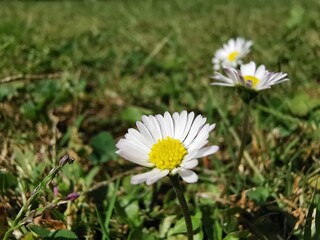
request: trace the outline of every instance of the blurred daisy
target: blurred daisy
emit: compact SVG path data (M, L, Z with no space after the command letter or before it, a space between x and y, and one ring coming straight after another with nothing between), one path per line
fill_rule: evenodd
M212 58L212 62L214 65L214 70L218 70L222 67L236 67L243 62L242 61L241 59L245 57L250 51L250 47L251 47L253 43L252 41L248 41L240 37L239 37L235 39L231 39L226 43L225 43L221 49L217 50L213 59Z
M280 83L289 80L286 73L281 72L277 73L267 71L264 65L260 65L257 69L255 62L251 62L240 66L240 71L232 67L228 67L224 68L227 77L215 71L215 75L212 77L220 82L213 82L212 85L228 86L233 87L238 86L242 86L248 89L253 89L251 90L259 91L265 89L271 88L272 85Z
M186 182L191 183L197 182L199 176L191 170L199 164L197 158L205 157L216 152L220 148L217 146L205 146L208 142L209 133L214 129L215 125L205 124L207 119L199 115L196 118L194 112L187 113L187 110L179 114L176 112L172 115L165 111L164 115L148 116L143 116L141 121L136 122L138 130L130 128L124 139L120 139L116 146L119 150L116 152L124 158L134 163L147 167L153 168L151 171L133 176L131 180L131 184L137 184L145 182L150 185L169 174L174 175L178 173Z

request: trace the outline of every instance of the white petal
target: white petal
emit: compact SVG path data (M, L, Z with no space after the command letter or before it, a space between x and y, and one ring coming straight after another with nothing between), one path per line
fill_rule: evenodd
M232 83L222 83L214 82L212 83L211 84L211 85L224 86L230 87L234 87L236 85L234 83L230 84Z
M264 76L266 72L265 67L264 65L260 65L257 69L255 75L255 77L259 78L257 79L262 79Z
M155 172L152 176L148 177L148 178L146 182L147 185L150 185L154 183L160 179L168 175L170 171L168 170L160 170L160 172Z
M192 160L184 162L182 162L181 167L185 169L191 169L195 168L198 164L198 160L196 159L192 159Z
M257 92L258 91L265 90L265 89L269 89L272 88L268 85L264 85L266 86L256 87Z
M209 136L209 129L210 125L208 124L206 124L199 132L195 139L188 145L188 151L192 151L198 148L199 148L199 146L203 145L203 142L207 140Z
M239 80L239 75L236 69L232 68L227 68L229 67L225 68L224 69L226 73L229 77L235 84L239 83L240 79Z
M184 131L183 129L183 133L182 135L179 139L182 143L189 132L191 125L193 121L195 115L194 112L190 112L188 115L187 121Z
M188 117L187 111L183 111L180 115L178 113L174 113L173 115L174 125L174 137L175 139L179 139L181 138L185 128L187 121L187 115Z
M135 155L129 152L124 151L120 150L119 149L116 153L118 154L124 158L129 161L137 164L143 166L148 167L152 167L155 165L145 160L143 160L139 158Z
M145 125L148 129L152 136L156 143L159 139L163 138L162 137L161 130L158 122L155 117L151 115L152 116L144 116L146 115L142 116L142 120Z
M181 167L176 167L178 168L175 168L171 170L171 174L174 175L179 171L180 171Z
M192 171L187 169L180 169L179 174L185 182L190 183L194 183L198 181L198 175Z
M150 116L151 124L152 122L153 127L151 134L152 134L157 137L157 141L159 139L162 139L163 138L162 133L160 128L160 124L159 123L155 117L156 116Z
M168 132L167 133L167 129L165 121L163 116L159 114L155 116L157 117L156 118L160 126L161 131L163 139L164 138L167 138L165 137L170 136Z
M164 117L167 128L168 135L171 137L174 137L174 125L173 120L170 114L168 113L170 112L165 112Z
M124 152L128 152L133 154L139 159L147 161L148 159L148 155L149 151L141 147L143 145L139 145L135 143L130 140L126 139L120 139L116 145L116 147L120 150Z
M213 76L212 77L212 78L222 82L233 84L235 83L233 80L224 76L220 73L219 72L215 72Z
M156 173L159 173L160 171L159 169L155 168L150 171L145 173L139 174L132 176L131 180L131 184L139 184L145 182L146 182L147 179L152 176Z
M206 145L207 145L208 141L206 140L207 141L202 141L204 142L200 145L199 146L199 147L195 149L190 151L190 149L188 149L188 153L187 154L184 158L183 161L189 161L195 158L196 155L199 149L200 149Z
M148 141L147 140L140 132L135 129L131 128L129 129L128 130L128 134L125 135L126 138L140 145L149 149L152 147L153 143Z
M281 79L286 79L284 78L288 75L287 74L279 73L275 73L277 74L273 74L273 76L266 82L271 85L279 83L279 81L283 80ZM288 80L290 79L285 78Z
M153 137L148 129L142 122L138 121L136 123L138 129L141 133L147 140L149 142L153 144L157 142L156 141Z
M189 145L193 140L199 132L204 124L205 124L206 120L206 118L204 118L200 115L198 115L194 121L186 138L183 143L187 148Z
M251 76L255 76L255 72L256 66L255 62L251 61L250 63L242 65L241 66L240 68L242 76L251 75Z
M210 147L206 147L199 150L197 152L194 156L194 158L199 158L207 156L213 154L219 150L219 146L208 146Z

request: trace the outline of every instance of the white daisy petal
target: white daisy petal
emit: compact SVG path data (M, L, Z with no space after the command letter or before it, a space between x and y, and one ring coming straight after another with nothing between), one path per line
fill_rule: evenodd
M139 174L132 176L131 180L131 184L138 184L148 181L146 180L155 174L160 172L160 170L156 168L155 168L150 171L145 173Z
M161 131L163 139L164 138L171 135L169 133L167 130L167 129L164 117L162 115L158 114L157 116L156 114L156 118L160 126Z
M183 142L185 138L189 132L191 126L194 118L194 114L195 116L194 112L190 112L188 115L187 121L184 131L183 129L183 133L182 135L179 139Z
M188 117L187 111L183 111L180 115L178 113L174 113L173 115L174 123L174 137L175 139L179 139L181 138L185 128L187 121L187 115Z
M128 135L132 135L129 139L131 138L132 140L135 139L136 139L137 142L141 142L143 144L147 147L150 148L153 144L152 142L148 141L146 137L141 134L140 132L135 129L132 128L128 130Z
M174 137L174 125L173 120L170 114L168 113L170 112L165 112L164 117L167 129L168 136L173 137Z
M260 65L257 69L255 75L258 79L264 78L262 77L264 76L266 71L265 70L265 66L264 65Z
M191 151L189 147L188 151L188 154L185 156L184 161L189 161L195 158L196 154L197 154L198 150L205 146L208 142L206 139L205 141L201 142L201 145L200 143L199 148L195 148L193 151L191 148Z
M251 61L250 63L243 65L241 65L240 69L242 76L250 75L251 76L255 76L256 65L255 62Z
M147 161L148 159L148 151L147 151L140 146L142 145L139 145L127 139L121 139L116 145L117 148L122 149L126 149L126 152L134 153L135 156L139 159Z
M142 122L138 121L137 120L136 125L138 129L141 133L147 140L148 141L152 143L153 145L156 141L153 137L148 129Z
M196 159L192 159L192 160L184 162L181 164L181 167L185 169L191 169L195 168L198 164L198 160Z
M154 121L154 116L142 116L142 121L143 123L147 128L151 134L155 142L159 139L162 138L160 127L157 121L155 119Z
M206 124L199 132L197 136L194 140L194 141L189 144L191 145L188 145L188 151L192 151L200 146L208 138L209 134L209 129L210 125L208 124Z
M186 138L184 141L184 144L187 148L188 146L196 136L201 129L204 124L205 124L206 120L206 118L204 118L200 115L198 115L194 121Z
M228 78L217 72L215 72L215 74L211 77L219 81L232 84L234 85L235 83L233 80L233 79Z
M133 163L135 163L142 166L148 167L152 167L155 165L153 164L148 162L140 159L135 156L135 155L128 152L123 151L119 150L116 153L118 154L129 161Z
M159 139L163 138L159 123L155 117L156 116L150 116L150 120L153 127L152 128L150 131L153 136L155 136L156 139Z
M159 172L155 172L152 176L149 176L146 182L147 185L150 185L154 183L159 180L159 179L164 177L168 175L170 171L168 170L163 170Z
M197 152L194 156L194 158L200 158L213 154L219 150L219 147L217 146L209 146L211 147L206 147L199 150Z
M239 83L239 77L238 73L235 69L226 67L227 68L224 68L225 71L228 76L233 82L235 84Z
M185 182L190 183L194 183L198 181L198 175L194 172L190 170L186 169L180 169L178 172L178 173L182 178Z
M236 85L234 84L222 83L214 82L210 84L212 85L223 86L229 87L233 87Z
M180 171L181 167L176 167L178 168L175 168L171 170L171 174L173 175L177 174L178 171Z

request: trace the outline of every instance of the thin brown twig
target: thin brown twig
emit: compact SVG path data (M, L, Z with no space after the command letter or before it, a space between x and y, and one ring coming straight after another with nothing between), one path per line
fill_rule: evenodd
M10 82L22 80L36 80L49 79L53 79L61 77L62 73L60 72L55 72L57 73L38 74L19 74L11 76L10 76L0 79L0 84L8 83Z

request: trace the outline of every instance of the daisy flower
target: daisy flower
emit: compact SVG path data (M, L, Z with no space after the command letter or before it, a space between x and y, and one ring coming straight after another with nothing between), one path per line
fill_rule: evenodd
M247 64L241 65L240 71L232 67L228 67L224 68L225 72L227 76L223 76L223 75L215 71L215 75L212 77L220 82L213 82L212 85L229 86L229 87L242 86L246 88L251 90L258 91L266 89L271 88L272 85L280 83L289 80L286 73L278 72L279 73L270 72L266 69L264 65L260 65L259 67L256 67L256 63L251 61L251 62Z
M250 47L251 47L253 43L252 41L248 41L240 37L239 37L235 39L231 39L226 43L225 43L221 49L217 50L213 59L212 58L212 62L214 65L214 70L219 70L221 66L224 67L236 67L243 62L242 61L241 59L245 57L250 51Z
M166 111L164 115L148 116L142 116L142 121L137 121L136 125L138 130L130 128L124 139L120 139L116 146L118 149L117 154L130 161L139 165L152 168L151 171L131 177L131 184L137 184L145 182L149 186L169 174L174 175L179 173L183 180L189 183L197 182L199 176L191 170L199 164L197 158L205 157L216 152L220 148L217 146L205 146L208 142L209 133L214 129L215 125L206 124L206 119L199 114L196 118L194 112L187 113L187 110L180 113L175 112L172 116Z

